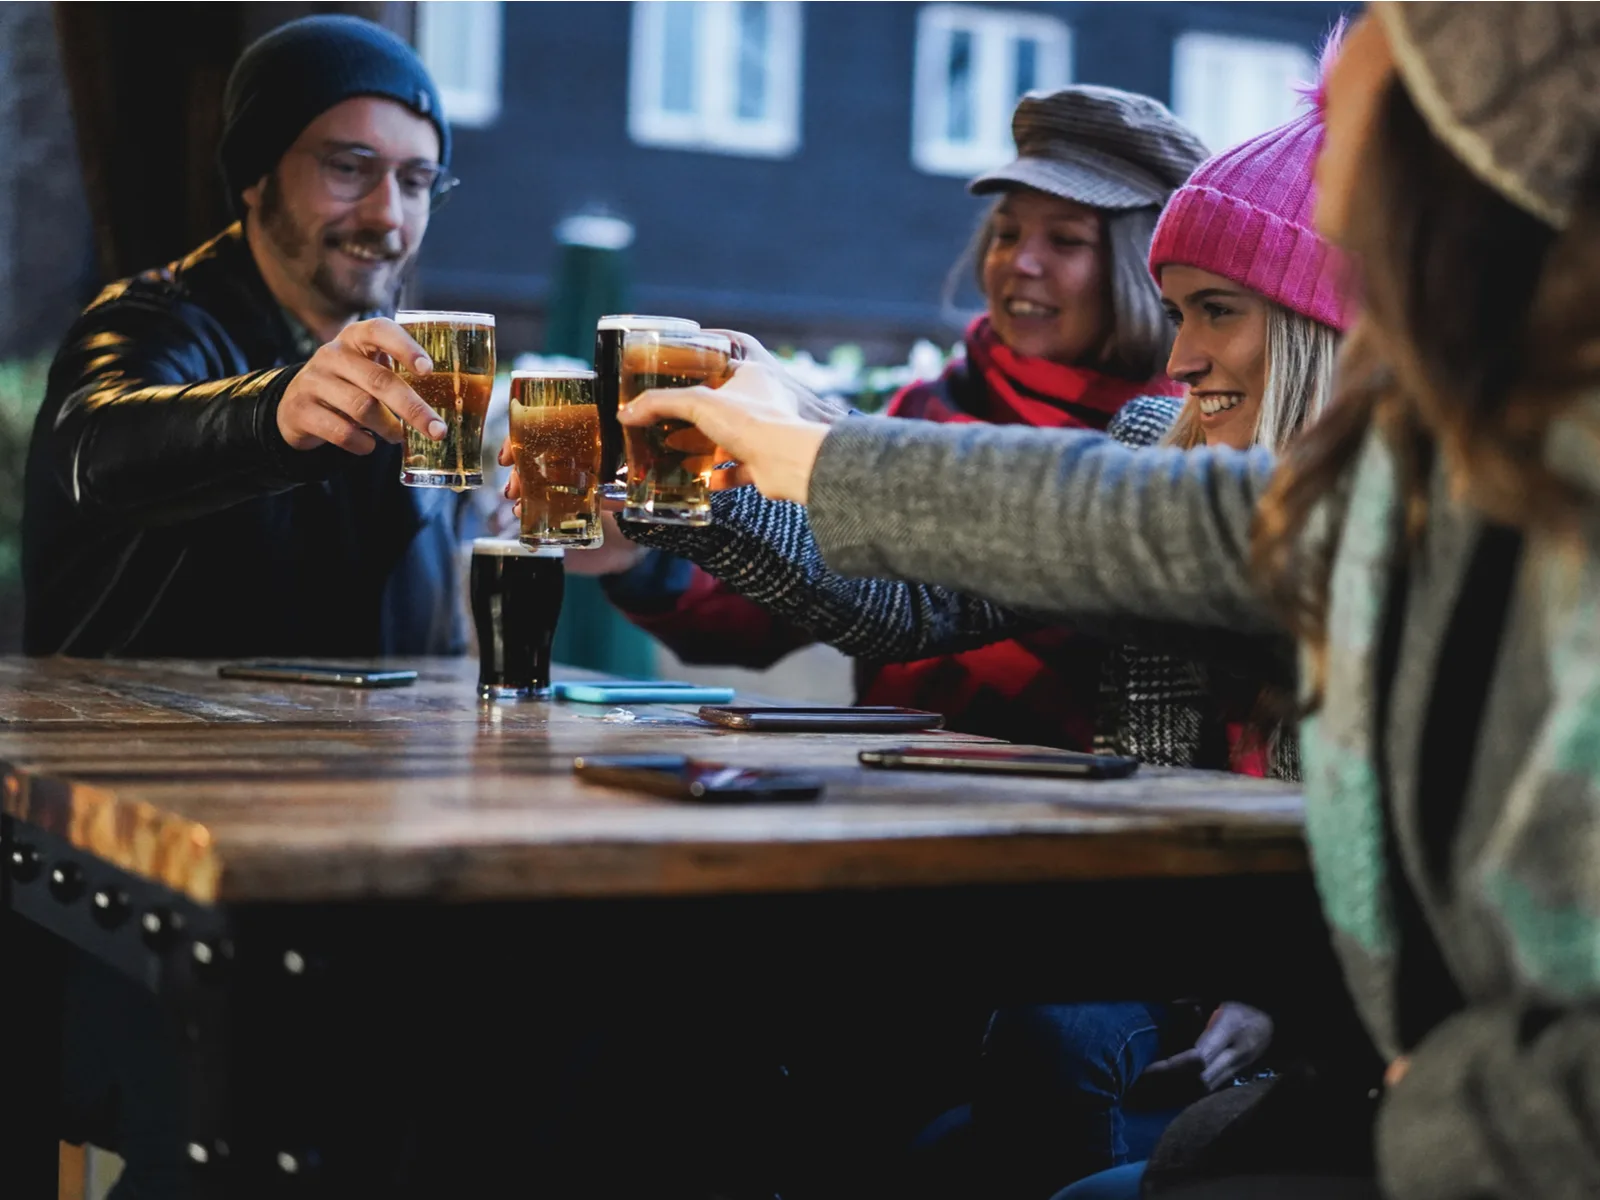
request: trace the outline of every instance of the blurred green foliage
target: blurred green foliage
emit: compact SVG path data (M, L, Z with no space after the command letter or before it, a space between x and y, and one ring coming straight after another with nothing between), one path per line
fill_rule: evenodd
M0 362L0 592L20 591L21 532L25 459L35 416L44 396L50 358L42 357Z

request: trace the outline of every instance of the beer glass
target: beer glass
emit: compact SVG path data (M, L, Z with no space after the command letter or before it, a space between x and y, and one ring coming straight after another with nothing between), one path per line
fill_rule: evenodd
M688 319L634 314L615 314L601 317L597 325L594 359L596 374L596 396L602 440L601 475L601 494L604 499L617 501L626 500L626 484L616 479L623 459L624 436L616 416L619 403L623 338L628 330L651 331L696 332L700 327L697 322Z
M575 371L512 371L510 384L509 425L515 467L521 486L521 540L524 545L598 548L605 540L600 522L601 432L595 401L595 372Z
M480 657L479 696L487 699L548 698L550 693L550 662L552 641L561 609L564 590L564 551L559 548L528 548L515 539L481 538L473 541L469 581L469 592Z
M711 523L709 479L716 462L716 444L685 420L665 419L646 426L624 427L628 477L624 517L633 520L699 526ZM619 403L623 409L643 392L651 389L699 386L720 387L732 373L734 349L730 338L716 333L631 330L624 333Z
M409 486L449 488L458 492L483 485L483 427L493 385L495 369L495 319L491 314L430 311L403 311L396 314L396 320L432 360L433 370L425 376L414 375L407 364L396 364L397 374L446 422L446 436L438 443L407 425L401 482Z

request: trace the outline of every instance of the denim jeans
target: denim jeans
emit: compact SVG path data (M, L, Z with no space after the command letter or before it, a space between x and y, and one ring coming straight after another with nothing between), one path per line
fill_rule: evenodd
M1381 1194L1374 1180L1365 1177L1260 1175L1209 1180L1197 1180L1160 1187L1152 1194L1162 1200L1381 1200ZM1145 1163L1138 1163L1114 1169L1080 1181L1057 1195L1053 1200L1140 1200Z
M982 1051L978 1093L972 1110L975 1134L1003 1192L1020 1200L1042 1200L1080 1178L1145 1157L1182 1103L1146 1112L1125 1103L1148 1065L1174 1050L1170 1026L1179 1016L1170 1005L1137 1002L1020 1006L995 1012Z
M1141 1185L1147 1163L1137 1162L1113 1168L1078 1181L1056 1195L1052 1200L1140 1200Z

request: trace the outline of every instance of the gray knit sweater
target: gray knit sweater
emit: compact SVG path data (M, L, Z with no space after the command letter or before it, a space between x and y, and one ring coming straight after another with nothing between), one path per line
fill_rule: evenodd
M1374 434L1321 528L1337 530L1324 705L1302 731L1308 830L1321 895L1353 992L1381 1052L1409 1057L1409 1072L1385 1097L1379 1120L1379 1165L1386 1194L1408 1200L1525 1200L1600 1196L1600 665L1600 455L1592 434L1565 430L1551 440L1594 499L1585 521L1583 554L1526 553L1519 561L1475 744L1461 786L1445 796L1423 794L1419 766L1457 697L1435 693L1448 631L1477 595L1465 585L1484 527L1436 480L1423 544L1404 556L1394 463ZM1253 513L1272 469L1265 451L1129 451L1102 437L1079 433L850 419L825 439L811 482L811 527L829 566L842 573L916 580L1067 618L1123 613L1164 621L1271 634L1276 622L1249 578L1248 547ZM1415 999L1398 985L1432 943L1462 1001L1419 1030L1401 1018Z

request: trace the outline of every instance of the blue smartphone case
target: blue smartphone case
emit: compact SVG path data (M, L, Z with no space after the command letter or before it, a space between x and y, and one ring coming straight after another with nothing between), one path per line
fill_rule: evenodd
M631 682L573 682L555 683L552 689L554 698L584 703L677 703L716 704L732 701L735 689L666 682Z

